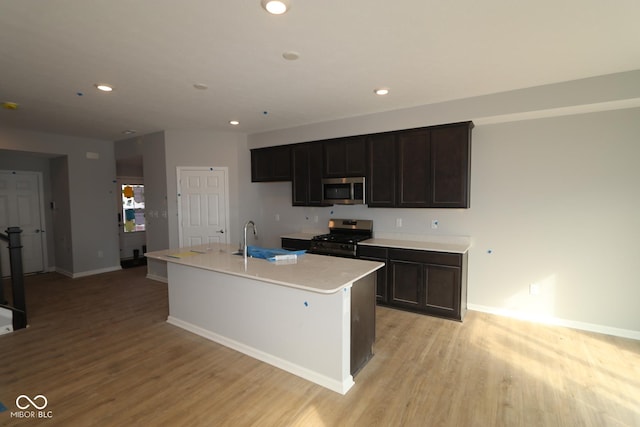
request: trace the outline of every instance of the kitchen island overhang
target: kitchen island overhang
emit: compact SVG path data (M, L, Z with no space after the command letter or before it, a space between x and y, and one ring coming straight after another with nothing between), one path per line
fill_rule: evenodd
M382 267L382 263L309 254L299 257L296 263L279 264L260 259L249 258L245 264L242 256L233 255L234 247L224 244L207 245L148 253L149 258L167 261L169 297L169 323L246 354L344 395L354 385L353 374L364 366L371 356L371 348L375 335L375 271Z

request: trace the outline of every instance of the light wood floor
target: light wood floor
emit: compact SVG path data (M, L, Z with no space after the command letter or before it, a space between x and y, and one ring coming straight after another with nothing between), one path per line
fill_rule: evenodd
M0 400L9 410L0 413L0 425L42 426L43 421L11 418L17 395L45 395L52 415L45 425L77 426L483 426L640 426L640 342L561 328L545 326L469 311L464 324L378 307L376 355L356 377L356 384L345 397L166 323L168 310L166 285L145 278L146 269L142 267L73 280L54 273L26 278L30 328L0 337Z

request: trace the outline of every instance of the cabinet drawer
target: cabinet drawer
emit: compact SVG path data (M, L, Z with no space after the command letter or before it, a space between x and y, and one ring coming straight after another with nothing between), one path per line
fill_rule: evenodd
M386 260L387 258L387 248L385 247L368 246L364 245L357 245L357 256L360 257L378 258Z
M428 264L432 264L452 266L456 266L460 267L462 264L462 254L439 252L402 249L389 249L389 259L393 260L413 262Z

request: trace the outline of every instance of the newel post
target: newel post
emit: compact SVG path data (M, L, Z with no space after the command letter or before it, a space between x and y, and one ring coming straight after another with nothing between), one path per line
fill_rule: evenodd
M13 324L14 330L25 328L27 324L26 301L24 287L24 280L22 260L22 248L20 235L23 231L18 227L9 227L6 231L9 238L9 252L11 272L11 276L13 299L13 306L18 310L13 313Z

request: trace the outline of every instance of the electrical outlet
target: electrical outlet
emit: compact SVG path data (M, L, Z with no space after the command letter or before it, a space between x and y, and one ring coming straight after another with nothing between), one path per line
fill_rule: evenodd
M102 250L99 250L97 254L98 258L103 258L104 254Z
M436 219L431 221L431 229L437 229L439 225L439 221Z
M279 214L275 214L275 220L276 222L280 221L280 216Z
M400 228L401 226L402 228L402 218L396 218L396 227Z

